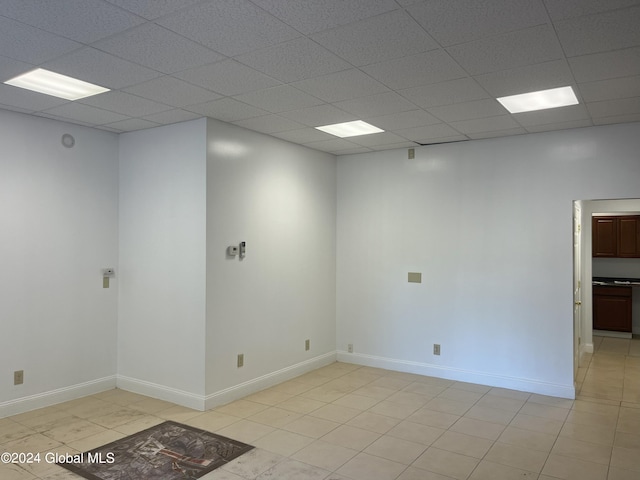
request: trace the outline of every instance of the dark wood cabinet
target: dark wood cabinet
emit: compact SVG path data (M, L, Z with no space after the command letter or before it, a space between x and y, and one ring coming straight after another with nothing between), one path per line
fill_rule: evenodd
M592 249L593 257L617 257L617 247L618 221L617 217L593 217L592 222Z
M628 216L604 216L592 218L592 257L609 257L640 258L640 216L636 215L630 215Z
M624 332L632 332L632 294L631 287L623 287L593 286L593 330L602 330Z

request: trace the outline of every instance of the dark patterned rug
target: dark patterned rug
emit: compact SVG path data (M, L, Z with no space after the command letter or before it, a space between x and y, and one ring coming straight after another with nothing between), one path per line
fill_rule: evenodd
M89 480L177 480L196 479L249 451L254 447L231 439L189 426L170 421L161 424L92 450L65 458L59 465Z

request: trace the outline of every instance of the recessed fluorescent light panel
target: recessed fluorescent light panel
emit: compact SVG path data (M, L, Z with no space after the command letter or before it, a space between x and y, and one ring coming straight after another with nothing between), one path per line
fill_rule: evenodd
M384 132L384 130L369 124L363 121L355 121L342 123L316 127L315 128L330 134L343 138L370 134Z
M76 100L109 91L108 89L63 75L43 69L39 68L16 77L5 82L7 84L49 95L69 100Z
M517 113L547 109L555 108L564 106L575 105L579 103L571 86L558 88L503 97L496 99L511 113Z

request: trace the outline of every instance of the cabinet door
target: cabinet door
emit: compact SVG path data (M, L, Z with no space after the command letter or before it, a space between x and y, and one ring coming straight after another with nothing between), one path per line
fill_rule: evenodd
M600 289L594 287L593 298L593 328L597 330L603 330L625 332L632 332L632 305L631 288L623 287L603 287ZM602 292L607 294L600 294Z
M618 253L618 257L640 257L640 236L638 232L640 228L640 223L637 216L622 216L618 218L618 241L617 239Z
M592 257L617 257L617 239L618 223L616 217L593 217L592 222Z

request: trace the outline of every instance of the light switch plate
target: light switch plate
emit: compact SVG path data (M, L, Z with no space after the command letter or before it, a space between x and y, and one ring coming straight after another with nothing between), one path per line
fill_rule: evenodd
M422 281L422 274L418 272L409 272L408 275L408 282L411 283L421 283Z

